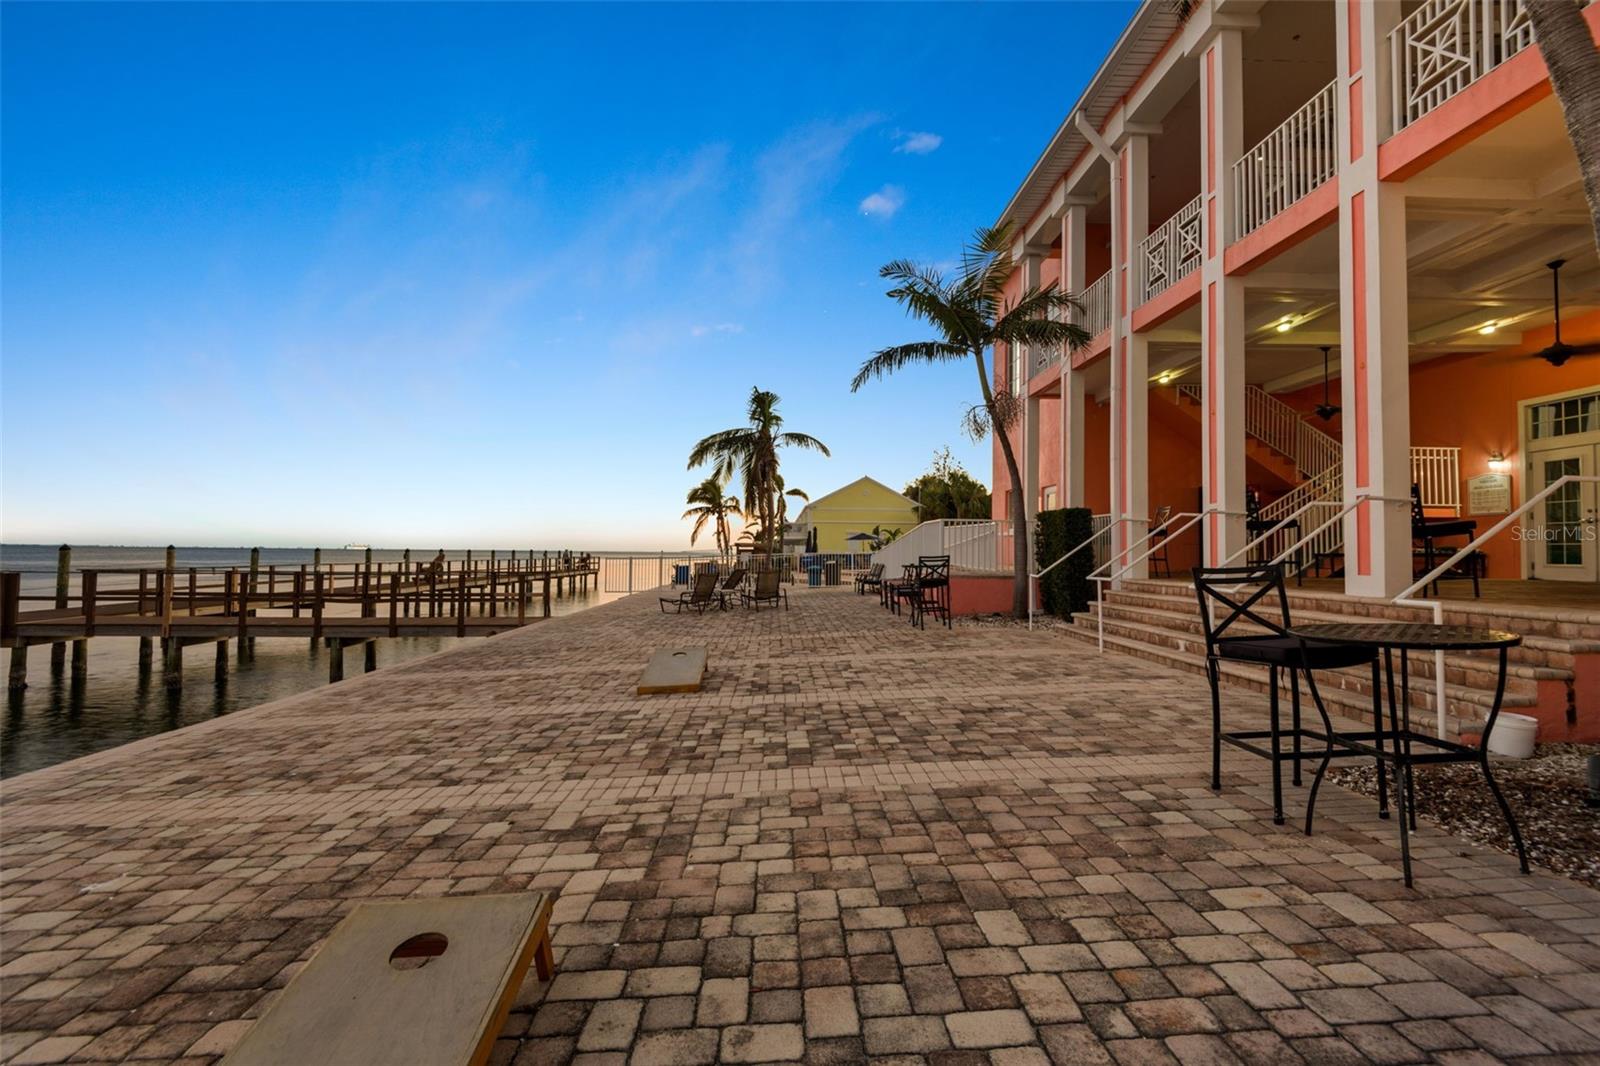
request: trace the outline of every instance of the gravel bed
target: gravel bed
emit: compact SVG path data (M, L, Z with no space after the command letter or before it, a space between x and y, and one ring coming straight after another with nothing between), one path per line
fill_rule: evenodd
M1518 821L1531 862L1600 889L1600 809L1586 806L1588 757L1600 752L1600 744L1554 744L1538 746L1533 758L1522 760L1492 758L1491 768ZM1418 814L1452 834L1515 855L1515 848L1503 818L1477 766L1471 763L1415 768ZM1350 789L1376 797L1376 774L1371 764L1330 769L1328 778Z

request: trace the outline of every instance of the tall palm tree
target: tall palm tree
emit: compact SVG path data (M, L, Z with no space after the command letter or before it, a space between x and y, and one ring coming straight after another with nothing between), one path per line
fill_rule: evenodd
M727 494L723 483L715 477L709 477L687 493L686 502L692 506L682 514L684 519L696 519L691 532L691 547L707 524L711 524L718 553L726 556L733 542L728 518L742 516L739 498Z
M948 280L939 270L902 260L882 266L879 275L895 284L886 295L902 304L911 316L926 321L938 335L935 339L884 348L864 362L851 383L854 392L867 382L913 364L974 360L982 401L968 410L966 422L971 436L980 437L992 428L1001 448L1011 482L1015 581L1012 613L1019 618L1026 613L1029 557L1024 484L1008 431L1016 422L1020 404L1010 391L994 392L986 370L986 352L996 344L1083 347L1091 339L1081 326L1065 321L1065 313L1050 318L1052 312L1082 311L1074 296L1054 288L1028 287L1009 300L1003 293L1016 268L1010 250L1015 236L1011 224L979 229L963 253L959 272Z
M816 450L827 456L831 454L824 444L810 435L782 430L783 418L777 409L781 399L776 394L753 386L748 405L747 424L711 434L694 445L688 460L690 470L707 462L713 463L713 476L726 483L738 471L742 481L742 506L746 516L752 518L759 529L763 551L772 555L775 539L779 534L779 517L784 510L784 490L779 468L779 448L788 447Z
M1550 75L1553 91L1562 109L1564 120L1578 160L1597 249L1600 250L1600 52L1580 7L1569 0L1529 0L1524 6Z

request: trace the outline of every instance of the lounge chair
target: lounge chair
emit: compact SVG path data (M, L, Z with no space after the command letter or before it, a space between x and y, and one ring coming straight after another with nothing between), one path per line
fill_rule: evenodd
M718 588L719 598L722 602L723 607L726 608L727 602L731 595L741 593L748 571L742 566L735 566L722 580Z
M855 589L859 595L864 595L868 589L878 590L882 582L886 564L880 563L873 563L868 571L857 575L855 579Z
M758 610L761 603L770 603L775 606L781 601L784 609L788 609L787 593L780 586L781 572L775 569L761 572L757 574L753 591L741 592L741 601L746 608L754 607Z
M664 614L666 606L673 605L679 614L687 607L702 613L710 607L722 605L722 601L717 589L717 576L714 572L706 571L694 576L691 589L680 593L675 597L660 597L661 610Z

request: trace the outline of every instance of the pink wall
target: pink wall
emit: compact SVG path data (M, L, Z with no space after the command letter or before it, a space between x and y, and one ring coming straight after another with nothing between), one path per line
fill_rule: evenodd
M1411 444L1418 446L1460 446L1463 512L1466 508L1465 480L1489 472L1489 454L1498 451L1509 461L1506 471L1513 477L1513 506L1526 498L1524 459L1519 453L1518 401L1600 384L1600 359L1572 359L1559 369L1531 355L1553 341L1553 329L1529 330L1520 346L1500 352L1439 357L1413 366L1410 375ZM1508 530L1487 544L1490 577L1514 578L1523 576L1520 546ZM1576 344L1600 340L1599 311L1563 323L1563 341ZM1321 402L1321 383L1278 397L1305 412ZM1313 422L1333 435L1341 436L1338 416L1329 423ZM1497 521L1498 517L1476 515L1480 531ZM1332 383L1333 402L1338 403L1339 382Z

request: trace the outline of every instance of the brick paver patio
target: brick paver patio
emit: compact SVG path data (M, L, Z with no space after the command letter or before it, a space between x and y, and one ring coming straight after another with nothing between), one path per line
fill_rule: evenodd
M1331 788L1313 838L1271 824L1262 763L1235 755L1221 796L1206 788L1208 700L1198 680L1039 633L1000 627L914 630L845 590L796 591L793 610L663 617L651 597L635 598L13 780L4 790L0 1059L10 1062L213 1061L231 1045L355 900L556 888L557 979L526 984L495 1053L499 1063L877 1062L898 1064L1487 1062L1600 1060L1600 894L1551 875L1517 876L1514 861L1424 828L1416 845L1418 889L1401 885L1393 831L1366 800ZM680 642L710 647L710 687L698 695L635 697L631 688L651 649Z

